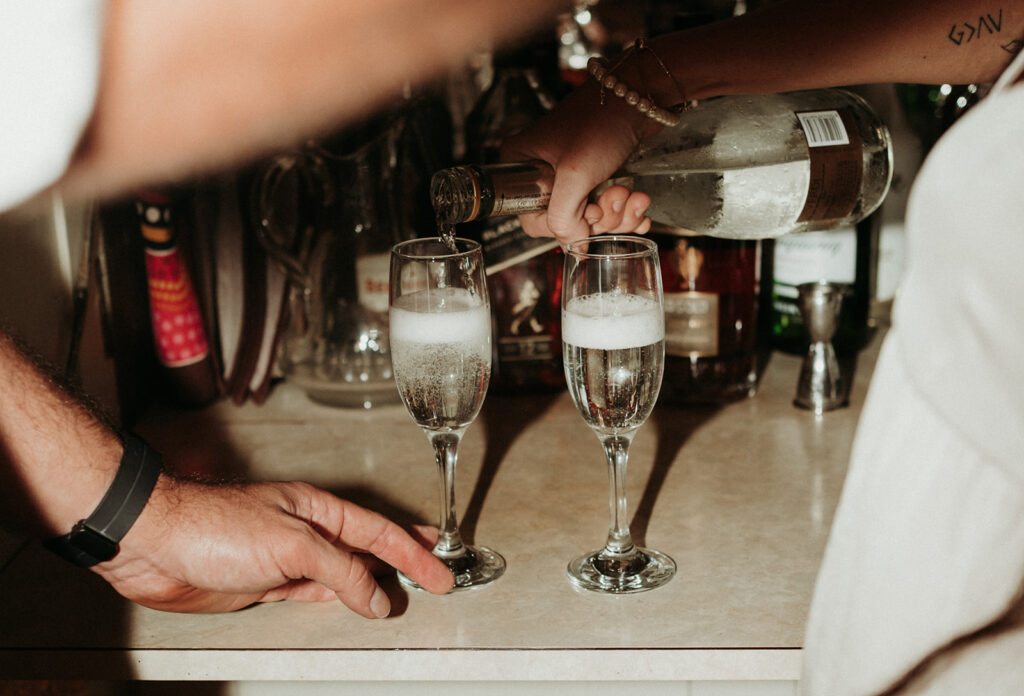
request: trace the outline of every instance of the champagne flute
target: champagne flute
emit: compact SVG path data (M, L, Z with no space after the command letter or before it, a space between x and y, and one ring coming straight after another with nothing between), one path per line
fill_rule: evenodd
M491 368L491 331L490 312L480 244L464 239L422 238L402 242L392 248L390 272L390 335L393 370L401 398L415 422L424 430L433 448L441 482L441 510L438 540L432 552L449 566L455 577L455 590L491 583L503 574L506 561L497 553L485 547L464 545L458 528L454 489L458 446L465 431L478 414L488 386ZM415 588L416 583L400 572L400 581ZM445 243L453 242L454 250Z
M570 561L567 571L571 582L582 589L615 594L645 591L669 582L676 570L675 561L658 551L635 546L628 527L625 481L629 447L639 427L648 419L659 393L664 367L664 322L662 285L656 244L644 238L628 236L602 236L571 243L566 250L562 294L562 328L564 367L570 395L587 425L595 432L605 451L610 477L610 527L605 547Z

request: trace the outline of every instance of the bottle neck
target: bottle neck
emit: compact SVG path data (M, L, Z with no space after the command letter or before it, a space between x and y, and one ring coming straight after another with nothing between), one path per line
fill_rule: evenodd
M434 173L431 179L430 193L437 223L440 229L449 228L455 224L470 221L486 216L482 190L480 184L482 178L478 168L471 166L457 166L440 170Z
M431 181L431 197L439 226L446 226L487 217L515 215L545 210L548 204L554 177L554 170L544 162L533 161L490 165L469 165L453 167L441 170L434 174Z

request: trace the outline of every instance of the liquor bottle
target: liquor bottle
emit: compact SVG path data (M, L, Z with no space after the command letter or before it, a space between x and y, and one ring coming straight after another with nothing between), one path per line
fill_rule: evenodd
M764 239L794 232L833 228L862 220L880 205L890 184L892 168L891 142L887 129L861 97L842 89L825 89L770 95L724 96L702 102L696 109L683 113L681 123L642 141L611 182L648 193L653 200L647 214L655 221L695 234L738 239ZM544 163L528 162L497 165L469 165L441 170L432 176L431 193L439 223L451 224L484 217L534 212L547 208L554 172Z
M845 225L833 230L811 232L774 239L774 252L769 273L772 280L770 307L771 339L774 347L785 352L804 354L808 346L808 334L798 305L797 288L800 283L824 280L845 285L837 328L832 342L837 354L851 354L863 347L870 337L869 315L873 291L879 217L876 213L854 225Z
M489 217L465 227L462 233L479 239L483 247L494 326L495 359L490 388L497 393L556 390L564 387L560 339L560 301L562 254L553 239L535 239L525 234L517 218L513 215ZM503 140L521 129L549 110L555 103L542 72L543 65L554 65L554 55L544 55L545 46L535 41L495 56L493 80L466 118L467 155L474 161L496 162Z
M653 228L651 234L658 241L664 290L665 334L665 372L660 399L664 402L686 404L699 403L708 404L725 403L755 395L758 383L759 309L761 246L760 240L739 240L700 236L681 236Z
M160 192L144 191L137 194L135 202L143 241L151 322L155 348L169 396L177 405L191 407L204 406L220 396L220 384L197 295L189 272L188 261L179 243L179 233L172 198Z

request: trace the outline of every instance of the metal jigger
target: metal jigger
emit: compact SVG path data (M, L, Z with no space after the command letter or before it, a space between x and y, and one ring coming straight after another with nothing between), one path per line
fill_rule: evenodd
M831 341L836 330L842 298L846 291L846 286L825 281L798 284L798 304L810 337L810 344L802 365L794 405L811 410L817 415L846 405L846 393L838 361Z

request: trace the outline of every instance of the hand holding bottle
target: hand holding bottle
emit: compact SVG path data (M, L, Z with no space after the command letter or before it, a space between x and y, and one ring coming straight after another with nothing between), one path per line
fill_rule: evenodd
M501 155L503 161L541 160L551 165L556 172L547 211L520 215L524 230L533 237L553 236L564 246L572 241L601 233L646 233L651 222L645 215L651 199L646 193L632 192L622 186L613 186L603 191L595 203L589 202L589 196L595 187L609 178L635 148L640 139L655 130L657 125L620 100L608 99L601 105L598 86L591 81L573 93L554 110L517 135L506 140Z

